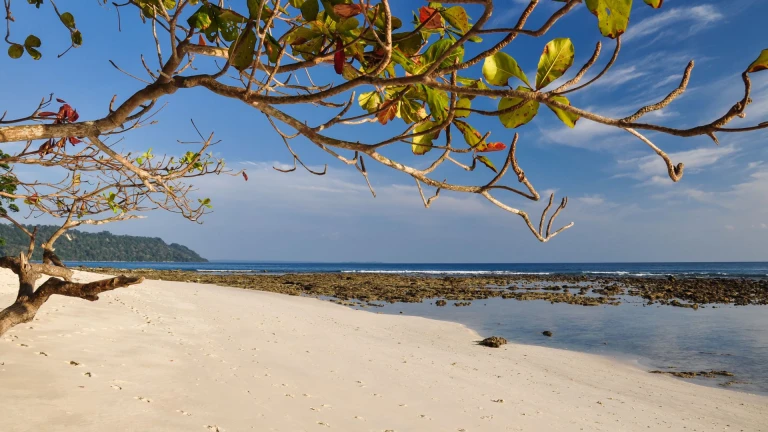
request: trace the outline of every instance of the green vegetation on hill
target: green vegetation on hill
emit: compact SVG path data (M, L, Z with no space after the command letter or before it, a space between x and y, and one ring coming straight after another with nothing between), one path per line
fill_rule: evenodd
M143 261L166 262L206 262L207 260L185 246L174 243L169 245L159 238L155 238L124 235L114 235L108 232L89 233L76 230L69 230L66 234L59 238L54 245L57 254L63 261ZM0 238L5 239L5 244L0 247L0 256L18 256L21 251L26 251L29 243L28 237L16 227L6 224L0 224ZM37 237L40 242L48 238L58 227L50 225L39 225ZM33 255L33 259L42 260L42 249L38 244ZM30 231L35 227L27 226Z

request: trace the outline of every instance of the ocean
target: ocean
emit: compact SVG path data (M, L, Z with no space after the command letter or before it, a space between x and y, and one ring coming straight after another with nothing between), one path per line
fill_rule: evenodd
M474 301L467 307L453 307L450 301L446 307L435 307L433 299L420 303L398 303L367 310L380 313L410 315L462 323L486 337L493 335L502 336L513 342L557 348L610 356L648 370L686 371L725 370L735 373L734 377L712 378L697 378L689 381L704 385L719 386L734 390L768 395L768 306L744 306L722 305L692 309L656 305L648 306L642 299L626 297L619 306L604 305L593 307L565 304L551 304L546 301L522 301L494 298ZM671 275L681 277L768 278L768 262L714 263L591 263L567 264L447 264L333 263L223 262L202 263L141 263L109 262L67 263L73 266L128 268L181 269L203 272L271 274L325 272L356 272L440 275L585 274L589 275L661 277ZM542 331L553 331L554 337L543 336Z
M353 272L438 275L483 275L550 274L603 274L607 276L661 276L670 275L694 277L768 277L768 262L677 263L551 263L511 264L493 263L487 264L467 263L435 264L419 263L334 263L213 261L202 263L111 262L69 262L73 266L133 268L175 269L209 272L250 273L308 273Z

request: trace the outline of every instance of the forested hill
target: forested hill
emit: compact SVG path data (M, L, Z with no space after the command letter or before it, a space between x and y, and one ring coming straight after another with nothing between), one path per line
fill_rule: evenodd
M69 230L57 240L54 246L56 254L64 261L143 261L166 262L206 262L207 260L185 246L174 243L168 245L161 238L156 238L122 235L114 235L108 232L91 233L74 230ZM7 224L0 224L0 239L5 239L5 244L0 246L0 256L18 256L20 252L28 249L29 239L22 231L15 227ZM34 260L42 260L42 248L38 245L50 236L58 227L47 225L40 225L38 229L38 242L33 255ZM31 231L34 227L28 226Z

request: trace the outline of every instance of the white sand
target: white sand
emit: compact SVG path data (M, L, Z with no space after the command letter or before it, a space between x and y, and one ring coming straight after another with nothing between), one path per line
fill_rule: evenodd
M654 375L608 358L547 348L517 345L494 349L474 345L479 336L462 325L405 316L391 316L355 310L319 300L206 285L150 281L139 286L106 293L96 303L54 296L41 310L34 321L12 329L0 339L0 431L265 431L552 431L768 431L768 398L695 385L669 377ZM0 273L0 305L12 302L16 290L15 275L4 269ZM81 281L102 277L78 272Z

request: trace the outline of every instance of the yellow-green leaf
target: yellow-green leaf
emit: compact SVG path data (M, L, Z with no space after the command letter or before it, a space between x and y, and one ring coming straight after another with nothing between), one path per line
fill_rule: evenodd
M611 38L615 38L622 34L626 31L628 25L632 4L632 0L586 0L587 7L598 19L598 24L602 35Z
M559 38L551 41L546 45L540 58L537 71L536 82L536 88L539 89L545 87L553 81L562 76L573 63L574 59L574 47L570 39L566 38Z
M467 123L463 121L459 120L455 120L453 124L456 126L463 135L466 143L471 147L479 151L483 151L486 149L487 145L486 141L482 139L484 136L473 127Z
M61 14L60 19L64 25L70 29L74 29L76 26L74 17L71 13L67 12Z
M751 73L759 71L768 69L768 49L764 49L761 53L757 59L751 64L747 70L748 73Z
M519 66L514 58L503 52L499 52L491 56L485 58L482 70L484 76L491 85L502 86L507 85L509 79L513 76L518 78L530 87L530 84L526 76Z
M12 59L16 59L20 58L23 54L24 52L24 48L22 45L18 44L13 44L9 46L8 50L8 54Z
M498 173L498 171L492 162L488 157L484 156L480 155L482 156L477 156L476 159L482 163L490 169L495 173Z
M447 9L441 12L442 17L450 24L454 27L461 31L462 33L466 33L470 27L469 24L469 19L466 11L463 7L459 6L455 6Z
M557 116L560 120L570 128L573 128L580 117L576 114L553 106L547 105ZM550 98L550 99L559 103L570 106L570 101L566 97L562 96L554 96Z
M423 155L430 151L432 147L432 141L437 137L438 133L433 132L413 137L412 152L416 155ZM415 127L414 133L421 133L434 127L438 124L428 121Z
M454 112L456 118L464 118L469 117L470 114L471 100L467 98L460 98L456 103L456 108Z
M644 0L646 4L647 4L654 8L660 8L662 5L664 0Z
M535 100L530 100L526 101L521 98L502 98L499 103L498 108L499 111L518 106L514 110L500 115L499 118L503 125L508 128L516 128L528 123L535 117L538 112L539 106L539 102ZM531 91L519 86L517 90L524 91Z
M359 105L364 109L370 113L377 110L382 101L380 94L375 91L370 92L361 93L358 99Z

